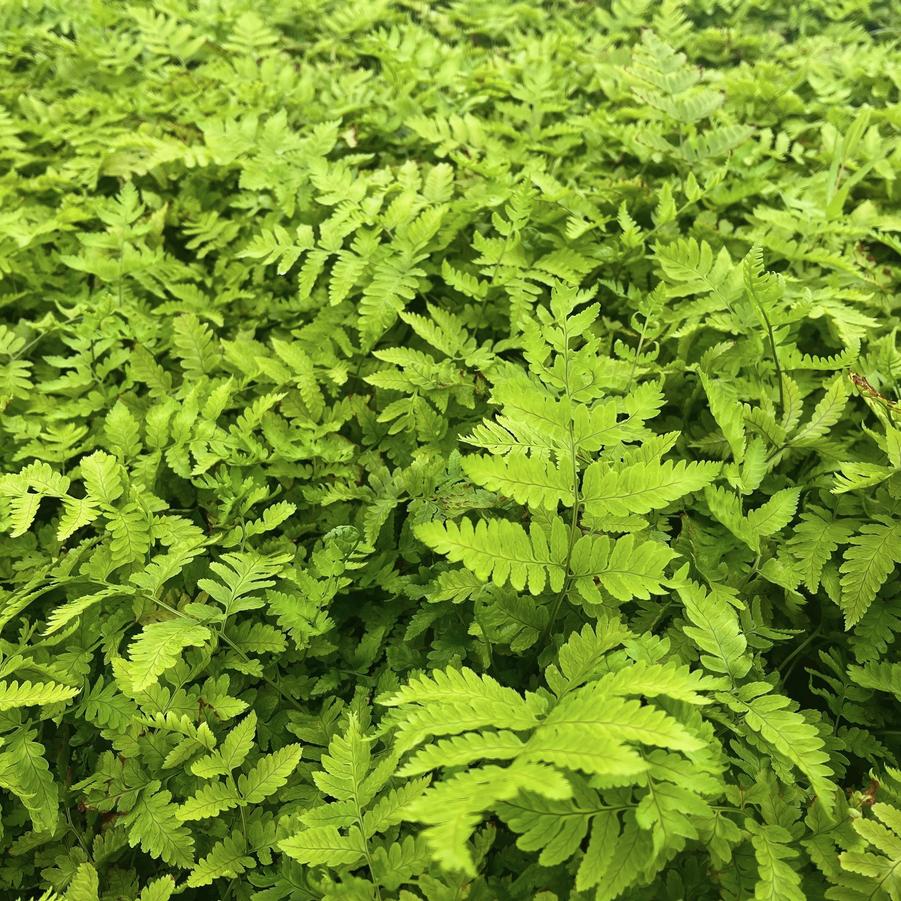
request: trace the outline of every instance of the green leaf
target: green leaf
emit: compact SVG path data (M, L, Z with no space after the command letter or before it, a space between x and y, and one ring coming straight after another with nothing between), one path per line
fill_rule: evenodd
M614 541L605 536L597 537L584 536L575 542L570 559L571 582L583 599L591 603L603 603L604 598L598 590L599 585L618 601L623 602L638 598L647 600L654 594L664 594L665 568L676 555L668 546L654 541L647 541L637 544L634 535L627 535Z
M370 745L362 736L357 719L353 714L349 719L346 732L342 735L335 735L329 744L328 753L323 755L320 762L322 769L314 774L313 778L318 788L324 793L340 801L353 800L358 807L365 807L371 799L370 793L364 793L362 789L363 783L370 767Z
M761 734L779 753L783 755L807 777L821 804L828 810L833 809L836 786L832 780L833 772L829 765L829 756L824 749L825 745L816 728L799 713L790 709L790 700L782 695L766 694L745 704L745 722L753 730Z
M241 799L235 790L225 782L211 782L201 787L195 794L180 805L176 815L180 822L206 819L217 816L222 812L237 806Z
M683 632L697 647L701 653L700 661L704 667L716 674L724 674L734 681L744 677L753 664L746 653L748 643L740 628L738 617L727 591L715 588L711 593L698 584L687 580L677 584L677 589L690 625L683 627Z
M207 627L177 618L146 625L140 635L132 641L128 648L130 658L124 669L133 690L142 691L156 683L161 675L177 663L181 654L186 648L201 646L211 639L212 634Z
M700 376L707 397L711 412L717 424L722 431L728 443L735 461L740 464L744 458L746 443L742 408L735 391L726 381L712 379L701 371Z
M54 609L47 619L47 624L43 634L49 635L59 631L87 610L107 599L123 592L113 586L99 591L76 598Z
M255 862L248 852L244 838L239 832L234 832L214 845L210 853L196 863L188 877L187 882L188 887L197 887L209 885L219 878L235 878L255 866Z
M845 551L841 571L841 597L840 604L845 616L845 626L849 628L859 622L892 572L896 563L901 559L901 531L896 523L882 522L864 524L853 538Z
M850 383L845 373L838 373L828 384L823 398L819 401L813 411L809 420L800 427L791 439L791 445L798 447L808 447L816 445L841 418L848 399L850 395Z
M561 647L558 653L558 664L549 666L545 671L545 678L552 691L560 698L565 694L606 671L606 656L610 650L622 644L632 636L628 629L618 620L602 616L594 627L585 624L580 632L574 632Z
M137 804L126 816L124 821L128 829L128 843L133 848L140 846L143 852L166 863L183 867L191 867L193 860L194 840L187 828L180 824L178 817L178 806L171 801L171 793L165 790L159 790L159 782L152 784L140 794Z
M819 586L824 567L840 544L846 543L853 532L854 520L835 519L826 509L811 506L801 513L799 520L788 543L788 548L803 573L804 584L811 591L816 591Z
M379 703L388 706L409 706L402 714L396 739L398 750L405 751L416 746L432 735L455 734L490 725L513 730L527 729L535 725L547 704L537 695L521 696L513 690L502 686L490 677L478 675L467 668L459 670L450 667L443 671L435 671L429 676L414 677L399 691L379 698Z
M0 786L18 797L28 812L33 828L37 832L49 832L55 829L59 814L58 788L54 780L45 756L45 747L36 741L36 732L18 732L7 742L5 751L0 752Z
M363 858L366 852L365 842L361 833L356 828L347 835L342 835L336 827L319 827L305 830L279 842L280 849L290 857L308 866L325 866L336 867L353 865Z
M246 804L258 804L276 792L285 784L298 765L301 755L301 745L293 744L266 755L262 756L246 775L241 775L238 779L238 790Z
M105 435L107 448L118 457L126 460L137 455L140 450L140 427L137 420L125 404L120 401L111 408L105 419Z
M151 543L150 530L146 515L136 504L129 504L122 508L107 512L108 530L111 537L110 552L114 567L134 563L143 559Z
M755 890L755 899L764 899L792 901L805 901L807 895L801 890L801 878L788 861L797 858L799 852L791 846L792 837L788 830L783 827L775 825L760 825L749 820L746 825L752 835L751 840L754 850L759 872L758 880Z
M111 504L122 495L124 489L118 464L114 457L102 451L97 451L92 454L83 458L80 462L80 469L88 495L96 502L104 504Z
M572 507L573 499L572 475L550 460L511 454L505 457L473 456L466 457L463 462L463 468L469 478L475 483L512 498L518 503L537 509L556 510L559 504Z
M99 879L97 871L90 863L83 863L78 866L65 894L65 901L99 901Z
M592 773L639 772L644 769L644 762L626 743L633 742L688 751L699 750L704 743L662 710L636 701L617 697L601 680L576 689L561 700L550 712L526 745L525 759L548 761Z
M617 469L600 462L593 463L585 471L581 493L586 514L601 523L605 517L626 515L631 513L642 514L669 506L674 501L709 484L719 472L719 464L707 462L639 462Z
M233 770L241 766L252 748L256 734L257 720L256 713L252 710L245 718L229 732L219 748L208 755L194 761L191 766L192 773L202 778L211 778L218 775L227 775Z
M82 498L78 499L66 498L63 502L64 508L57 527L57 540L61 542L65 541L77 531L92 522L99 516L100 512L89 498Z
M144 887L139 897L138 901L169 901L175 890L175 880L170 876L164 876L154 880Z
M553 591L559 591L562 587L565 575L565 527L555 518L550 537L534 522L528 532L519 524L497 519L478 521L475 526L466 518L458 524L450 521L421 523L415 527L416 536L424 543L453 562L461 562L479 578L502 586L508 582L518 591L527 587L531 593L537 595L547 586Z
M0 681L0 711L21 707L62 703L71 699L79 693L79 689L54 683L32 683L26 680L20 684L16 681L8 682Z
M518 763L506 768L491 766L474 768L461 772L429 789L406 808L411 818L428 824L423 834L431 849L434 857L444 869L474 875L474 864L467 842L483 811L499 801L511 800L521 792L530 792L552 799L563 799L572 795L568 782L550 767L532 763Z
M781 489L774 494L762 505L748 512L747 517L748 526L758 535L769 536L777 533L790 523L794 516L797 506L800 493L800 489L795 488Z

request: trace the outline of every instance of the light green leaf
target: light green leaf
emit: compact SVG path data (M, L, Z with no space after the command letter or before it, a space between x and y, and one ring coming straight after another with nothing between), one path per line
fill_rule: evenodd
M143 691L158 681L160 675L175 665L186 648L204 645L211 637L211 632L207 627L178 618L146 625L141 633L130 645L128 650L130 659L125 668L132 690Z
M241 775L238 780L238 788L245 804L256 804L273 794L284 785L299 763L301 756L301 745L292 744L270 754L264 755L246 775Z

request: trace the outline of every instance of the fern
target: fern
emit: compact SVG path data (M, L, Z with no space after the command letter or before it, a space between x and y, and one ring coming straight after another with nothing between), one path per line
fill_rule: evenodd
M38 705L42 706L60 703L70 700L78 693L78 689L53 683L41 683L33 684L28 681L22 683L15 682L0 682L0 712L14 708Z
M247 849L243 837L238 833L234 833L216 844L208 855L199 861L193 868L187 880L188 887L196 887L208 885L221 878L235 878L254 866L254 859L247 854Z
M519 591L526 588L533 594L540 594L547 584L551 590L559 590L564 580L565 528L560 520L554 520L549 537L539 525L533 525L528 532L519 524L497 519L481 520L474 526L467 518L459 523L423 523L417 526L417 535L425 543L438 552L446 555L451 562L461 562L481 579L489 579L502 586L508 582Z
M19 799L27 811L35 832L54 832L59 816L59 789L46 759L44 745L34 740L37 733L20 731L8 742L0 753L0 787L10 792Z
M159 782L150 784L139 796L136 805L126 814L124 822L128 830L129 844L133 847L140 847L143 852L166 863L186 867L192 864L194 841L187 828L180 824L177 805L172 803L170 791L159 790Z
M208 628L179 619L172 619L146 626L129 647L129 659L120 669L134 691L141 691L156 683L160 675L175 665L184 649L201 645L211 638L211 633Z
M796 559L804 574L804 582L809 590L816 591L820 583L824 567L831 558L838 546L847 542L851 536L853 522L834 518L823 508L810 507L799 516L800 522L795 527L789 543L789 550Z
M621 516L632 513L641 514L666 507L674 501L709 484L715 477L719 467L711 463L690 463L683 461L676 463L668 461L663 463L638 462L619 469L607 469L600 463L593 463L586 471L582 487L582 498L587 514L598 522L609 516Z
M824 743L814 726L806 721L802 715L790 709L790 700L779 695L767 694L745 703L745 721L750 728L759 733L781 754L790 760L808 779L821 804L829 810L832 806L835 786L832 780L833 773L828 764L829 758L824 749Z
M850 545L846 550L841 568L841 606L845 616L846 626L850 627L859 621L875 598L877 593L890 574L901 556L901 544L895 523L871 523L861 526L859 533L851 538Z
M794 901L803 901L805 895L801 889L801 879L789 862L798 855L791 846L791 834L786 828L776 825L761 825L754 824L751 841L754 848L759 874L755 897L785 898Z
M444 867L450 870L459 869L471 875L475 872L472 855L466 843L479 820L482 812L493 804L513 798L522 791L531 791L554 800L567 797L570 790L566 782L550 768L535 763L522 763L503 768L493 766L475 767L454 776L430 789L406 808L407 816L427 824L424 835L436 860Z
M289 1L5 4L0 23L0 897L60 899L428 899L882 898L896 896L901 784L898 545L901 445L897 303L897 53L889 0L837 3L561 2L319 3L303 18Z
M305 865L351 868L364 862L375 887L378 872L389 862L406 856L404 845L383 836L402 820L402 811L425 787L425 781L415 779L406 790L392 790L387 787L394 768L394 760L389 757L373 766L370 737L365 735L356 716L351 714L343 734L335 734L321 760L322 767L312 778L323 796L333 799L307 810L301 817L306 828L278 843L287 855ZM415 858L413 867L423 862Z
M691 625L682 629L702 653L700 659L702 664L713 673L724 674L734 681L746 675L752 664L747 651L747 640L741 631L738 616L731 604L728 593L722 591L709 593L696 583L687 581L678 585L680 597L685 607L685 614Z
M301 755L300 745L287 746L271 754L263 756L249 771L238 779L238 789L245 803L256 804L267 798L284 785L297 766Z
M177 817L181 822L206 819L217 816L224 811L239 806L239 797L229 785L219 782L214 782L203 786L198 792L182 804L177 813Z
M898 892L898 868L901 857L901 814L896 806L886 803L875 803L872 808L875 818L858 817L852 820L853 828L860 838L860 847L843 851L838 857L843 871L836 880L837 886L829 890L829 897L853 899L872 897L877 893L885 894L890 897Z
M504 458L482 457L467 457L463 463L465 473L474 483L510 497L519 503L529 507L554 511L561 504L572 506L572 489L571 478L562 470L552 463L537 458L508 456Z

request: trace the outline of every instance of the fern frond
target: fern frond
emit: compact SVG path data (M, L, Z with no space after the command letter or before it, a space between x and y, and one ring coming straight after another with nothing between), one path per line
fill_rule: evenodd
M218 749L205 756L194 761L191 765L191 772L202 778L210 778L220 775L226 775L242 765L253 746L257 723L256 713L252 710L242 721L229 732Z
M685 495L703 488L711 483L719 473L720 464L708 462L690 462L684 461L636 463L617 469L600 462L593 463L585 471L581 492L585 513L601 525L605 517L647 513L653 510L661 509Z
M573 585L586 602L601 603L605 600L598 589L598 584L617 600L623 602L636 598L649 599L652 594L664 593L665 568L676 555L669 547L654 541L637 542L632 534L613 540L606 536L595 537L585 535L578 539L572 549L569 567Z
M825 394L815 407L809 420L798 429L789 441L793 447L809 447L814 445L827 434L832 427L840 420L851 392L851 383L844 373L838 373L826 387Z
M307 866L328 866L333 867L352 866L364 858L366 851L365 841L359 829L351 829L348 835L342 835L336 827L324 826L305 830L279 842L279 846L283 852L293 859Z
M502 802L498 807L498 813L505 823L517 836L517 847L526 852L540 851L538 861L541 866L553 867L573 857L580 848L592 822L592 808L598 807L598 801L591 791L577 787L572 798L561 799L545 798L538 795L524 794L516 801Z
M852 665L848 667L848 675L854 685L862 688L894 694L897 698L901 699L901 664L895 663L883 662L881 663L868 663L862 666Z
M367 839L385 832L405 819L407 805L422 794L429 783L428 777L417 779L410 779L398 788L383 792L380 796L362 816L362 832ZM377 769L373 775L381 779L382 773Z
M125 815L124 822L128 830L129 845L134 848L139 846L147 854L166 863L189 868L193 862L194 840L187 828L181 824L178 815L179 808L172 800L171 792L159 789L159 782L154 782L142 791L135 806Z
M240 831L236 831L215 844L209 854L196 863L187 879L187 886L192 888L208 885L220 878L234 878L255 866L255 862Z
M472 856L467 843L484 810L488 809L499 801L510 800L522 792L528 792L552 799L565 799L571 795L572 790L568 782L553 768L534 763L515 763L509 767L486 766L468 769L430 788L406 809L412 819L428 824L423 834L439 864L447 870L458 870L470 875L475 873Z
M687 751L699 750L704 743L661 709L632 700L621 699L606 689L602 680L577 689L562 699L549 713L528 743L525 757L566 764L567 760L578 758L582 764L576 769L584 769L588 761L588 772L609 772L604 753L600 753L601 748L625 749L625 742L635 742Z
M191 797L181 804L176 813L177 818L182 822L200 820L218 816L221 812L238 806L241 799L231 786L223 782L211 782L203 786Z
M37 736L34 731L19 731L5 745L5 749L0 754L0 787L18 797L27 811L35 832L52 832L56 827L59 816L59 791L46 759L44 746L35 740Z
M497 732L473 732L438 741L417 751L398 772L399 776L407 777L421 774L442 767L452 767L465 765L478 760L505 759L513 759L526 747L514 732L507 731Z
M449 668L413 680L399 692L380 699L380 703L390 706L413 705L410 709L404 709L397 723L396 746L402 752L414 747L432 735L451 735L491 726L502 729L521 730L534 727L547 704L539 695L529 695L524 698L511 689L501 686L488 676L479 676L466 668L459 670Z
M463 468L469 478L476 484L510 497L518 503L536 509L555 511L560 503L568 507L573 505L573 494L572 476L561 467L551 461L534 456L530 457L519 454L511 454L504 457L490 456L470 456L463 459Z
M280 574L289 557L288 555L276 555L269 557L250 552L225 553L221 559L210 564L210 569L220 578L218 582L211 579L199 579L197 584L224 608L227 617L239 612L258 608L264 604L261 598L251 596L275 585L275 577Z
M802 570L804 583L809 590L817 591L824 567L840 544L846 543L850 538L855 526L855 521L848 519L836 519L824 508L809 506L800 516L787 545L788 552L796 559L796 563Z
M754 897L786 899L784 901L805 901L807 895L802 891L800 876L792 867L789 861L796 859L799 853L791 846L792 838L791 833L780 825L760 825L750 821L748 827L752 834L751 841L758 867L758 881Z
M0 681L0 712L15 708L31 706L42 706L64 702L70 700L79 693L79 689L54 683L32 683L27 680L20 684L16 681L8 682Z
M712 415L727 441L735 462L740 463L744 460L746 441L744 425L743 409L734 390L727 381L714 379L702 371L700 376Z
M517 691L501 685L489 675L480 675L465 667L460 669L449 667L444 670L437 670L428 675L413 676L400 690L379 697L379 703L385 706L396 706L413 703L425 705L442 701L477 703L484 700L512 707L522 706L524 702ZM536 698L529 706L539 713L542 707Z
M501 587L508 582L519 591L527 587L532 594L540 594L546 585L553 591L560 591L565 577L566 528L559 519L555 519L548 536L536 522L532 524L528 532L519 524L499 519L479 520L474 527L470 520L464 518L458 524L451 521L420 523L415 528L416 536L433 550L448 557L451 562L461 562L484 581L490 580Z
M744 677L753 664L747 653L747 641L741 629L736 611L728 599L728 593L716 588L710 593L698 584L687 580L676 585L690 626L683 626L683 631L697 647L701 653L700 660L703 666L713 673L726 675L734 681Z
M240 776L237 781L238 789L244 802L248 804L258 804L276 792L284 785L297 767L301 757L301 746L293 743L270 754L263 755L247 773Z
M328 753L323 755L320 761L321 770L314 774L314 780L318 788L326 794L341 801L353 799L360 808L367 806L375 793L375 789L369 791L363 786L370 769L371 755L370 746L361 733L356 716L351 716L344 734L334 736L329 744ZM388 704L387 699L381 702Z
M725 689L729 686L727 680L709 676L672 661L665 664L638 661L599 678L595 683L599 692L608 692L617 696L637 696L654 697L663 696L690 704L703 705L711 703L714 699L702 693Z
M871 819L860 816L852 819L852 826L863 842L861 849L853 848L842 851L838 858L844 872L835 880L837 886L829 890L828 897L845 901L859 901L884 895L893 898L901 892L901 811L891 804L879 802L872 805L872 811L877 819Z
M845 550L841 569L841 607L844 613L846 629L852 627L862 618L901 557L901 528L897 523L880 522L861 525L859 533L852 538L849 547Z
M81 459L79 467L87 493L94 502L104 504L111 504L121 496L124 490L121 473L121 468L115 457L102 451L97 451Z
M170 901L171 898L175 891L175 882L172 876L166 875L151 881L143 888L138 898L138 901Z
M61 542L65 541L78 530L91 523L101 514L90 498L73 499L68 497L63 500L63 511L57 527L57 539Z
M120 508L114 509L107 513L107 526L110 536L110 552L113 565L117 567L142 561L151 544L150 524L144 511L136 504L132 503Z
M623 643L631 637L631 633L621 621L603 615L595 626L585 625L580 632L573 633L558 651L558 663L550 665L545 672L545 678L550 688L558 698L600 675L606 670L605 659L607 653Z
M97 871L91 863L83 863L78 866L66 891L64 901L99 901L99 877Z
M653 434L645 423L657 416L665 400L659 385L648 382L637 387L623 397L609 397L600 399L593 406L577 405L572 412L574 444L582 451L593 453L605 446L648 440Z
M147 625L129 646L129 660L123 665L123 672L129 682L131 690L143 691L155 683L162 674L177 663L181 654L186 648L201 646L211 638L212 634L207 627L177 618Z
M757 732L807 777L813 790L824 808L831 810L834 805L835 785L824 743L817 729L799 713L790 709L791 700L779 694L766 694L745 703L745 722L752 729Z

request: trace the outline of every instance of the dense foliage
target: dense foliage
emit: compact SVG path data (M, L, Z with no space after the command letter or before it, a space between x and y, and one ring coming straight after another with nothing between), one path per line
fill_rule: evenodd
M505 900L901 898L901 656L901 444L896 287L901 269L898 8L888 0L604 0L454 0L166 0L126 3L33 0L0 9L0 449L0 894L11 899Z

